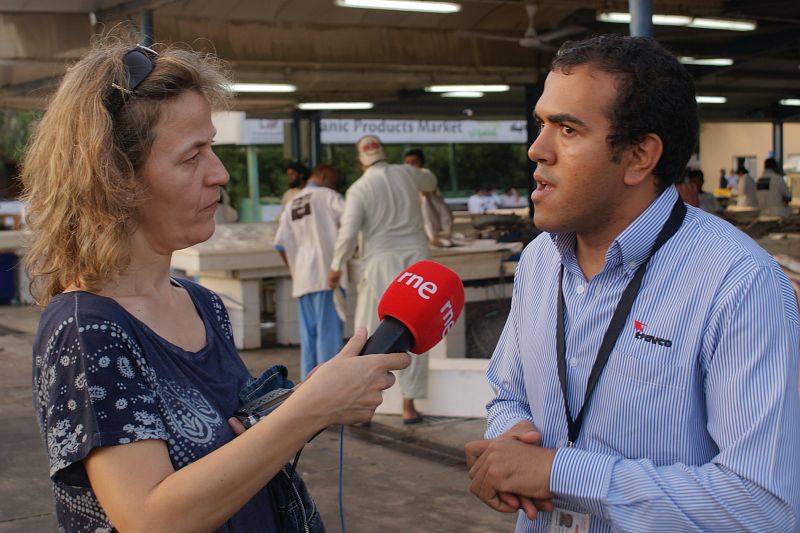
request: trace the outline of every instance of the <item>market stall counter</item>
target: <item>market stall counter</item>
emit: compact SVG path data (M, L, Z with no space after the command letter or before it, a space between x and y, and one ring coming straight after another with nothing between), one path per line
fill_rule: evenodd
M236 346L240 349L259 348L261 343L262 284L265 280L274 287L276 341L282 344L299 344L297 301L291 297L291 278L279 255L272 247L276 223L220 224L210 240L173 254L172 267L196 279L199 283L221 295L230 315ZM465 359L466 341L466 320L463 312L446 339L430 351L429 398L419 404L426 414L442 416L484 416L485 403L491 396L491 390L484 376L489 354L483 359ZM521 250L522 243L500 243L486 239L463 242L451 248L432 248L433 259L455 271L466 285L465 298L467 303L511 297L513 277L516 263L504 261L512 254ZM361 274L361 263L356 259L349 262L348 314L345 335L350 336L357 295L355 287ZM386 393L379 412L399 414L401 407L400 393L395 387Z

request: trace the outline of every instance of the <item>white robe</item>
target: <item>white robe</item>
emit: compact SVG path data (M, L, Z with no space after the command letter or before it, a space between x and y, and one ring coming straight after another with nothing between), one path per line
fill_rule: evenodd
M417 261L430 258L431 254L423 228L419 193L436 190L436 178L431 172L406 165L395 165L379 162L367 168L364 174L347 190L344 212L331 266L332 270L342 271L354 252L359 239L364 272L358 284L355 327L366 327L371 334L378 325L377 308L381 296L392 280L406 268ZM426 355L414 357L409 368L397 373L404 398L424 398L427 393L428 360Z

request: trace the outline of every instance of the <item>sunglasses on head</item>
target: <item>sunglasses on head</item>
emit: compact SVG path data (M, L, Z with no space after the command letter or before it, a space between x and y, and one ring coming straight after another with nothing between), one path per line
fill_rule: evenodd
M154 61L158 55L155 51L147 47L137 44L134 48L130 50L123 55L122 60L126 73L124 81L120 80L111 84L112 89L106 101L106 107L111 115L115 118L125 102L126 98L135 92L138 87L146 80L155 67Z

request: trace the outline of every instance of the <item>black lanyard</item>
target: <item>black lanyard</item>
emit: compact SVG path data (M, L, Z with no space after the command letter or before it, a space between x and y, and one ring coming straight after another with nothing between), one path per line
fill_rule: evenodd
M648 255L638 268L622 294L603 339L588 380L583 404L576 418L572 418L569 407L567 388L564 310L563 282L564 266L560 268L557 313L557 355L558 375L562 391L568 430L568 446L572 447L579 436L585 411L596 385L629 314L641 286L648 262L661 246L671 238L681 226L687 210L682 200L678 198L667 221L662 228Z

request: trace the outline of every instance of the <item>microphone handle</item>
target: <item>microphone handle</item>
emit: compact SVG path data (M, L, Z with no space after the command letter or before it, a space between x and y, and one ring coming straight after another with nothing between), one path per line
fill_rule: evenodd
M381 322L373 334L367 341L359 355L392 353L399 352L407 352L414 344L414 338L409 329L400 321L387 315Z

